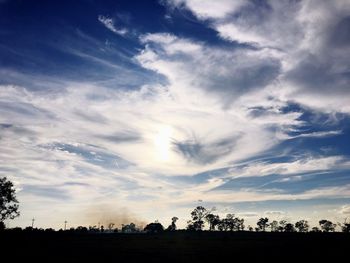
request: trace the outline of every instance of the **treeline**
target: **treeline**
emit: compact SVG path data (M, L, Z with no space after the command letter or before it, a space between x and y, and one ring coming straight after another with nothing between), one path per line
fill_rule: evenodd
M187 221L186 229L181 229L187 231L191 232L207 230L210 231L247 231L264 232L268 231L273 232L299 232L303 233L310 232L335 232L338 225L343 233L350 233L350 223L345 222L336 224L328 220L324 219L319 221L319 226L310 227L310 226L307 220L300 220L294 223L288 222L285 220L275 221L277 220L270 221L270 219L266 217L258 219L255 227L249 225L246 227L244 223L245 219L237 217L233 214L229 213L223 218L209 210L202 206L197 206L191 213L191 220ZM87 227L83 226L79 226L75 228L63 229L56 231L51 228L46 229L27 227L24 229L18 227L10 229L10 231L53 232L76 233L160 233L166 231L176 231L177 227L176 223L179 217L173 217L169 226L165 228L160 222L156 221L148 224L144 227L140 227L133 223L127 224L123 224L120 229L115 227L115 223L110 223L106 226L91 226Z
M250 231L263 232L267 231L276 232L335 232L338 225L342 232L350 233L350 223L345 222L336 224L328 220L324 219L319 221L319 227L315 226L310 229L310 226L307 220L300 220L293 224L285 220L275 221L277 220L270 221L268 217L261 218L258 220L255 227L249 226L245 227L243 218L235 217L235 214L227 214L225 218L220 218L220 216L212 213L202 206L197 206L191 213L192 220L187 221L187 231L202 231L207 223L209 231L242 231L246 230Z

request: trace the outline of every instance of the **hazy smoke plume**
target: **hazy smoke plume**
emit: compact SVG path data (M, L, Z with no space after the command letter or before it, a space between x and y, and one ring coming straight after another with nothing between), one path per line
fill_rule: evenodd
M127 224L134 223L137 227L142 228L146 225L146 222L130 211L128 208L124 207L119 208L114 206L108 205L95 205L90 208L88 208L86 212L87 220L91 226L96 226L100 223L102 225L106 228L111 223L115 223L114 228L122 229L122 224Z

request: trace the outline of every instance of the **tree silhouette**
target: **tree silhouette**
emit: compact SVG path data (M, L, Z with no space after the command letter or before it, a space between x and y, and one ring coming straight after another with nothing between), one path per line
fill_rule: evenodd
M209 230L211 231L215 230L215 227L220 223L220 219L218 215L215 215L211 213L210 213L205 216L205 220L208 222L209 226Z
M280 232L284 232L286 224L287 224L287 221L285 220L280 220L279 222L278 231Z
M197 231L201 231L203 229L204 225L204 220L206 216L208 213L206 209L202 206L197 206L191 213L192 221L194 222L190 223L193 225L190 227Z
M349 224L345 218L345 220L343 224L340 224L340 225L342 232L346 233L350 233L350 222Z
M278 222L275 220L270 223L271 232L277 232L278 230Z
M317 227L312 227L311 232L321 232L321 230Z
M309 226L308 221L305 220L301 220L297 222L296 221L295 226L298 230L298 232L308 232Z
M129 223L131 224L123 225L122 226L122 232L131 233L136 232L139 230L135 227L137 226L133 223Z
M13 219L18 216L19 216L18 206L18 202L15 195L15 190L12 182L10 181L5 177L1 178L0 179L0 221L3 225L3 221L7 219Z
M335 230L336 224L334 224L330 221L324 219L319 221L319 224L321 228L324 232L334 232Z
M340 230L344 233L350 233L350 222L349 224L346 217L344 220L344 223L337 222L337 225L342 229Z
M172 221L171 225L168 226L167 231L175 231L177 227L176 226L176 222L178 219L178 217L172 217Z
M221 231L227 231L228 229L228 223L226 218L222 218L224 219L220 219L218 225L218 230Z
M257 229L258 231L262 231L265 232L267 227L270 225L268 223L269 219L267 218L260 218L257 223L258 227Z
M284 232L295 232L296 231L293 224L291 223L287 223L284 228Z
M155 223L151 223L147 225L144 229L144 231L151 233L159 233L163 231L164 231L164 227L158 222L153 222Z
M226 230L228 230L233 231L235 227L235 221L234 214L227 214L225 220L224 218L224 222L226 225Z
M109 231L113 231L114 227L115 224L113 223L109 223L108 225L108 229Z
M241 219L237 217L235 218L235 222L234 226L236 231L243 231L245 229L244 220L243 218Z

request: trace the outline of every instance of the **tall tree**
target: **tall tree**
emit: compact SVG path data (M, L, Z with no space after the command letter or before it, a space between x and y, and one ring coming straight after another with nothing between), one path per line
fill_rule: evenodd
M204 220L206 216L208 213L207 209L202 206L197 206L191 213L192 220L193 222L193 226L194 230L199 231L203 229L204 225Z
M18 216L20 214L18 210L19 206L18 207L18 202L15 195L15 191L13 183L10 181L5 177L1 178L0 179L0 222L2 222L7 219L13 219Z
M224 223L225 221L226 227L226 229L232 231L234 230L235 226L235 220L236 222L234 215L235 214L227 214Z

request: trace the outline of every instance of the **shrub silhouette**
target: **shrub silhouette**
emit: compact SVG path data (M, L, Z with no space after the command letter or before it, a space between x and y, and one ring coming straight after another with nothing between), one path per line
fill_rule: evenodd
M145 226L144 231L148 232L149 233L159 233L164 231L164 228L160 223L156 222L155 223L151 223Z

